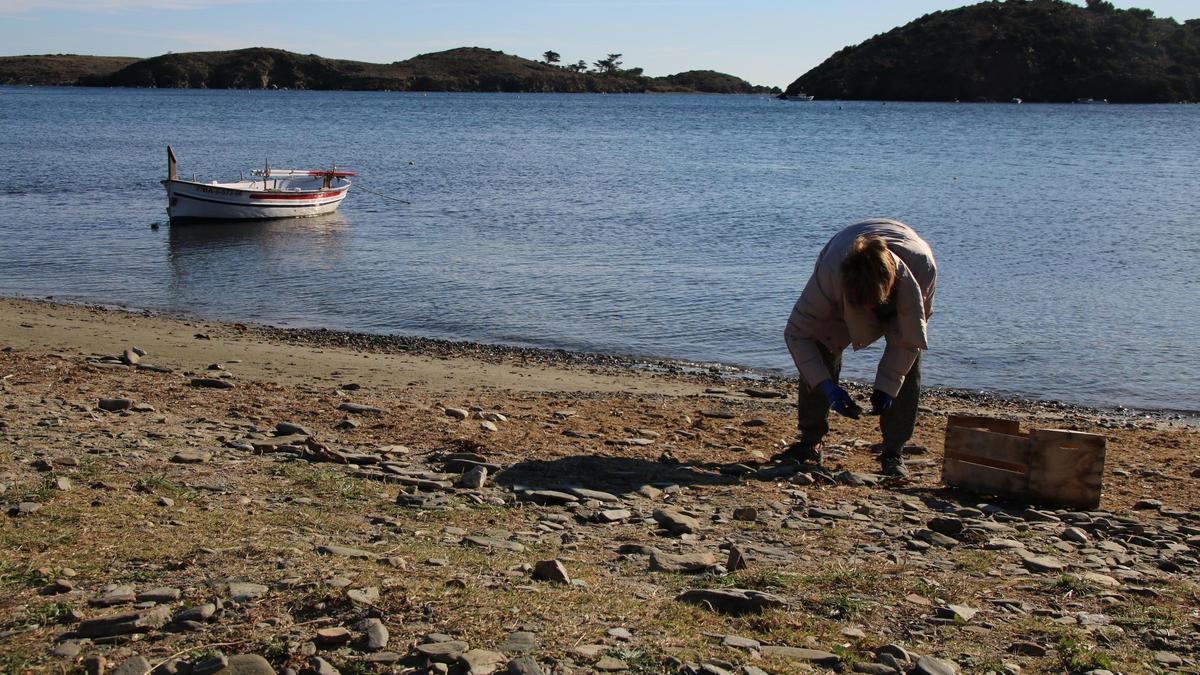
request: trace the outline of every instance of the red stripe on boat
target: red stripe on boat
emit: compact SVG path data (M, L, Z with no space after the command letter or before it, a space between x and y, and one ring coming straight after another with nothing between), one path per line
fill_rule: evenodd
M252 194L248 196L252 200L312 200L343 195L344 191L334 191L315 194L299 194L277 193Z

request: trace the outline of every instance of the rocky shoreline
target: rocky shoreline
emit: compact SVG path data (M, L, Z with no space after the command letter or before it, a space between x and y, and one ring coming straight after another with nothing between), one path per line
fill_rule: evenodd
M874 473L871 422L835 419L825 467L771 462L794 431L794 411L786 381L732 381L721 373L630 370L630 363L563 353L223 324L24 301L5 301L0 326L0 493L7 514L0 516L0 661L6 672L205 673L777 673L1192 672L1200 661L1197 572L1200 567L1200 432L1192 428L1044 404L936 393L925 401L908 461L914 481L889 487ZM1101 506L1089 512L1013 503L945 488L940 482L943 432L950 413L984 414L1104 434L1109 445Z

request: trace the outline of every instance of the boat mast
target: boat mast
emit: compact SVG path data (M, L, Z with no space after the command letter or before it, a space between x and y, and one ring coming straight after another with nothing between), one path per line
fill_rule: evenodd
M168 180L176 180L177 178L176 159L171 146L168 145L167 151L168 169Z

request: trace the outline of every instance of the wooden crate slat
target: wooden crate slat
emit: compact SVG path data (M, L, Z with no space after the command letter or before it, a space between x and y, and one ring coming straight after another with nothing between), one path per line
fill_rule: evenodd
M1028 460L1029 444L1026 437L995 433L971 426L949 426L946 433L945 456L943 463L943 480L945 484L991 494L1006 494L1025 491L1028 486Z
M1059 504L1070 507L1091 509L1099 506L1102 487L1103 468L1106 452L1105 438L1096 434L1047 429L1033 429L1030 433L1031 448L1030 481L1029 489L1032 498L1044 503Z
M962 415L951 415L948 422L948 426L965 427L984 429L999 433L1014 435L1022 435L1017 421L994 418L984 416Z

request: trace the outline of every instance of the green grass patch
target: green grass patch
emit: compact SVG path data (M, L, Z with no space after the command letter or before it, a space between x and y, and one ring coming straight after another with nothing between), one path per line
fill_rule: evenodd
M1079 635L1074 633L1068 633L1060 636L1057 643L1057 651L1059 656L1060 664L1064 671L1073 675L1085 673L1099 669L1116 671L1111 657L1098 648L1083 641Z

